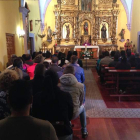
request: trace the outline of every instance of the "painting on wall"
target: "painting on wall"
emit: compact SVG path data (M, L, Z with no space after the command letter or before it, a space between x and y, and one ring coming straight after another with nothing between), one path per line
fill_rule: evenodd
M92 9L92 0L81 0L81 10L84 11L91 11Z

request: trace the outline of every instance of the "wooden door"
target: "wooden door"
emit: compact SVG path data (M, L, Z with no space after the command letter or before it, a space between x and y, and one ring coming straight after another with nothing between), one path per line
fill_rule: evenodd
M8 62L9 62L12 54L15 54L15 47L14 34L10 34L6 33L6 40L7 50Z

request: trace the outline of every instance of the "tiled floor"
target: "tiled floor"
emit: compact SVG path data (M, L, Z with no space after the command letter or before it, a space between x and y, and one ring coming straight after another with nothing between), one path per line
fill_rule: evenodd
M140 118L140 110L139 108L133 109L135 108L107 108L107 107L101 95L100 91L94 78L91 70L89 69L90 70L85 70L85 75L86 79L85 83L86 87L86 113L87 117L92 118Z

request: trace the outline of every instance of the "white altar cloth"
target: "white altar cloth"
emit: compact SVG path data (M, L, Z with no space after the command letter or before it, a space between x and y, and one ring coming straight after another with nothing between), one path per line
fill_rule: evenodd
M93 48L98 49L97 52L98 50L97 57L99 57L99 46L87 46L87 48ZM76 49L81 48L81 49L86 47L84 46L75 46L74 51L76 51Z

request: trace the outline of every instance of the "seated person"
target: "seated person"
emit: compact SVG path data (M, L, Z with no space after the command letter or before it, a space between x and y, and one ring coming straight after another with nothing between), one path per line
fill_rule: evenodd
M26 81L18 80L16 81L15 81L9 91L8 102L11 108L11 116L4 119L0 121L0 140L48 140L46 139L53 140L58 140L54 129L52 125L47 121L46 120L44 121L30 116L30 110L32 102L33 102L31 88L27 82Z
M79 67L83 67L83 64L81 59L78 59L78 64L81 66ZM77 51L75 51L74 50L73 55L76 55L77 57Z
M30 78L29 75L26 72L23 71L23 63L22 60L20 58L17 58L14 60L13 65L14 66L14 70L18 72L19 75L19 70L21 70L22 73L22 78L20 78L25 80L30 80ZM20 69L18 70L18 69Z
M35 73L34 78L31 82L32 84L33 95L35 95L37 93L42 91L42 87L44 79L45 73L46 70L44 65L42 64L37 64L35 68L34 75Z
M99 67L101 59L105 58L104 57L103 55L100 55L98 61L97 59L97 64L96 69L98 73L99 75L100 73L100 65Z
M128 62L126 57L125 56L121 58L121 62L118 62L115 68L121 70L127 70L131 69L131 64Z
M100 62L100 66L103 65L109 65L109 63L113 61L113 59L109 57L109 52L107 51L104 52L104 57Z
M108 66L109 67L115 67L119 61L119 56L120 55L116 54L114 56L114 61L110 62Z
M30 76L30 80L32 80L34 78L34 74L35 68L38 63L41 63L41 65L44 61L44 56L43 58L42 54L38 54L35 58L34 60L34 64L31 66L27 68L27 72L29 75Z
M85 137L88 135L87 129L86 126L87 125L86 120L86 112L83 104L84 94L84 85L82 83L78 82L75 76L73 75L75 75L74 71L74 67L72 66L67 66L64 71L63 75L60 78L60 86L61 90L65 91L66 92L68 91L70 94L73 100L74 109L73 112L73 119L76 119L80 114L81 125L82 129L81 127L82 136Z
M62 68L58 66L58 57L54 56L53 58L52 56L52 63L49 68L51 70L55 71L56 73L63 70L62 69Z
M111 57L113 60L116 53L116 51L111 51Z
M16 71L12 70L9 70L8 69L4 70L1 74L0 72L0 90L1 88L0 95L0 120L5 118L10 115L11 112L7 102L7 93L9 90L13 82L14 81L19 79L19 77Z
M134 55L130 55L132 56L130 57L128 62L131 64L131 67L136 67L137 63L136 65L136 60Z
M72 99L69 93L65 92L64 92L57 86L58 84L59 79L57 74L53 71L49 70L47 70L45 74L46 77L45 78L43 85L42 92L35 95L33 105L33 116L41 119L50 121L54 127L58 136L59 140L72 140L72 129L70 123L73 113L73 104Z

